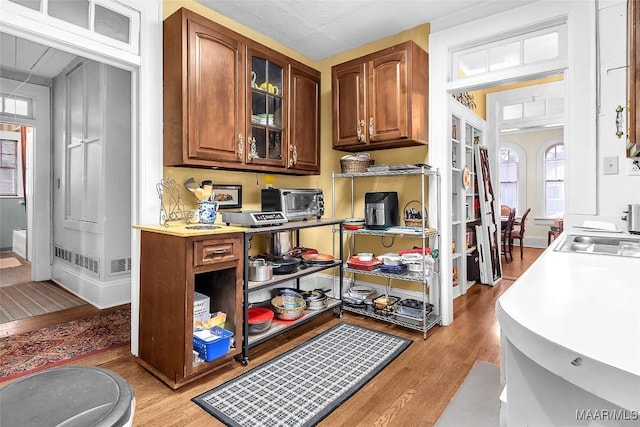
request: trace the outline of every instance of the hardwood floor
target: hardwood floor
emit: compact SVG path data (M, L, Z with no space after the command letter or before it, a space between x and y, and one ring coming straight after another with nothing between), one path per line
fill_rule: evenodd
M503 264L504 280L494 287L478 284L471 287L468 292L454 301L454 322L450 326L433 328L425 341L420 333L382 322L347 313L339 320L329 313L261 345L251 350L249 366L245 367L240 362L231 362L205 378L174 391L155 378L137 363L126 346L68 363L72 365L100 366L121 374L133 387L137 399L133 426L198 426L223 425L194 403L190 399L284 352L342 321L388 332L409 338L414 341L404 353L319 424L323 426L432 426L444 410L477 359L500 364L500 347L499 328L495 315L495 303L498 297L508 289L516 278L538 257L542 250L525 248L524 258L515 257L513 262Z

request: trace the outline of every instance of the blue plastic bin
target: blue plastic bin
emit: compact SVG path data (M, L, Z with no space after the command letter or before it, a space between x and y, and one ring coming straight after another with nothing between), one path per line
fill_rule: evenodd
M218 326L214 326L210 331L215 337L210 339L204 340L194 335L193 340L193 347L198 353L201 358L208 362L225 355L228 352L230 344L230 339L233 335L232 332Z

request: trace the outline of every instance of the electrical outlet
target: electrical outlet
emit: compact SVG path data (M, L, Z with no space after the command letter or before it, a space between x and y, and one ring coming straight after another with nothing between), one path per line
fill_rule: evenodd
M629 158L628 169L628 175L631 176L640 176L640 158L631 158L630 160Z

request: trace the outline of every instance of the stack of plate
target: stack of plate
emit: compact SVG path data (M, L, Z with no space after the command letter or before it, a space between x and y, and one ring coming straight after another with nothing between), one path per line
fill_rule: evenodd
M365 219L363 218L346 218L348 219L344 219L344 228L348 230L355 230L364 228L365 224Z

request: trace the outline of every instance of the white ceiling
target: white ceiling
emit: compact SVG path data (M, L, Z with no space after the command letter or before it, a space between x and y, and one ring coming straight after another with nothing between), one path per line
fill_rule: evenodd
M12 72L48 78L52 78L58 75L76 56L65 52L27 40L3 33L0 33L0 66L6 74L11 75Z
M430 22L432 32L528 4L539 0L281 0L277 1L255 0L195 0L235 21L289 47L313 60L320 60L415 27ZM0 67L5 75L14 72L47 78L54 78L74 59L73 55L23 39L0 33Z
M432 32L467 22L534 2L538 0L282 0L276 1L254 0L195 0L200 3L233 20L287 46L313 60L321 60L368 43L379 40L426 23L430 23Z

